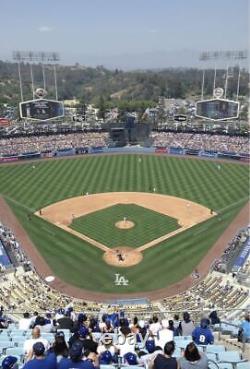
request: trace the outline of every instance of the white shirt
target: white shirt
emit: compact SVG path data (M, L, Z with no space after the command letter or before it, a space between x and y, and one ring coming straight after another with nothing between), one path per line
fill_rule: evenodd
M173 340L173 331L166 328L163 329L158 331L158 334L155 340L156 341L156 345L161 347L163 350L166 343Z
M19 325L19 330L27 330L29 329L32 322L32 318L22 318L21 320L20 318Z
M135 351L135 341L133 336L132 335L132 339L130 335L130 337L126 338L125 342L117 345L116 347L120 350L120 354L119 355L123 357L125 354L130 352L134 353Z
M32 350L33 346L36 342L41 342L43 343L45 347L45 351L48 350L49 346L49 342L45 339L41 337L34 339L33 338L31 339L26 340L24 343L23 350L24 348L24 353L28 353Z
M158 332L162 327L160 323L158 322L150 324L149 329L151 331L154 336L156 336Z

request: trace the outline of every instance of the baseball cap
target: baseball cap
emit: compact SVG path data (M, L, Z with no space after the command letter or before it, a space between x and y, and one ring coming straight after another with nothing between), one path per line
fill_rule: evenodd
M43 355L45 351L45 347L43 343L41 342L36 342L33 346L33 350L34 354L39 356Z
M128 354L127 352L124 356L125 361L130 365L137 365L137 357L134 353L130 352Z
M106 350L107 351L102 352L100 356L100 364L103 365L107 365L111 363L112 361L112 355L110 351Z
M148 339L146 342L145 346L148 352L149 353L153 353L155 349L155 341L152 339Z
M62 331L58 331L55 333L55 337L65 337L64 332Z
M7 356L7 358L6 356L2 362L2 369L10 369L14 368L12 369L18 368L17 365L17 361L18 361L17 357L13 356Z
M83 354L82 349L82 344L81 346L78 342L74 343L71 347L69 351L69 354L72 360L73 359L81 358Z
M89 329L84 326L81 326L78 332L80 337L85 338L87 335L89 331L87 330Z

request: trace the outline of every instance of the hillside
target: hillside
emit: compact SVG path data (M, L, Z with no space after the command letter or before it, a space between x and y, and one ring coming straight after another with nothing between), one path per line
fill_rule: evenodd
M98 103L102 97L109 105L114 105L119 101L128 100L153 102L158 100L159 95L174 98L198 98L200 94L201 84L201 70L195 69L168 69L156 71L151 70L126 72L117 69L112 71L104 68L101 66L94 68L86 67L78 65L72 66L68 66L58 65L57 72L59 99L71 99L75 97L79 99L81 103ZM17 64L0 61L0 103L17 104L20 98ZM23 79L24 95L25 99L30 99L32 96L31 92L30 71L29 65L22 64L21 67ZM52 98L54 94L53 87L54 79L52 66L46 67L46 81ZM232 96L236 92L237 78L237 70L235 69L228 83L228 97ZM211 96L213 79L213 71L211 70L206 72L205 91L206 94ZM35 65L33 68L36 87L42 87L42 69L40 65ZM249 76L246 71L242 71L241 78L241 95L247 95L247 87ZM224 86L225 71L221 70L217 72L217 85Z

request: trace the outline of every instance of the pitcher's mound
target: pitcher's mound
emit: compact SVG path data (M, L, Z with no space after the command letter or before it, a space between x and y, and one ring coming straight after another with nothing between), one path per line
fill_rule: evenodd
M129 247L121 247L114 249L110 249L110 250L104 253L103 258L104 260L107 264L119 267L128 267L133 266L139 263L143 258L143 257L142 253L136 250Z
M117 222L116 221L115 225L117 228L122 229L130 229L134 227L135 225L136 224L132 221L126 220L122 220Z

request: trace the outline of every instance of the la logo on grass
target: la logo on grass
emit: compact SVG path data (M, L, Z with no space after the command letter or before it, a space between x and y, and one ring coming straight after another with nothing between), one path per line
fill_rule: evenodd
M115 285L119 286L124 285L122 286L127 286L129 283L128 279L127 279L123 276L118 273L116 273L115 276L115 282L114 280Z

